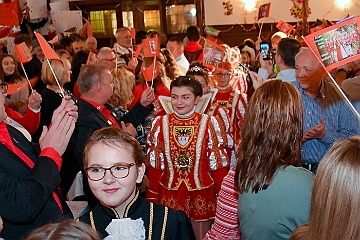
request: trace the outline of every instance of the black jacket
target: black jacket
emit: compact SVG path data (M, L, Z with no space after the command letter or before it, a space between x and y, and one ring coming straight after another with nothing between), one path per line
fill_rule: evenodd
M6 126L15 146L18 148L33 161L35 165L32 169L20 158L11 150L1 143L0 145L0 214L4 222L4 228L2 232L3 237L8 240L15 239L20 239L33 230L47 223L60 221L66 218L71 218L72 216L67 204L62 200L60 194L58 194L62 202L62 206L65 214L63 214L52 195L52 193L60 183L61 179L59 173L56 163L51 159L47 157L39 157L40 151L38 144L30 143L19 131L8 125Z
M182 240L190 240L195 239L194 230L193 232L192 226L188 218L184 212L166 207L159 204L153 203L142 197L140 197L138 191L134 199L126 208L124 218L130 218L134 220L141 218L144 222L145 232L145 239L149 239L149 226L152 225L152 234L151 239L162 239L161 236L163 229L165 230L164 235L164 240L173 240L177 239ZM117 218L115 214L116 210L113 208L107 207L99 203L92 210L94 222L93 225L90 220L90 211L79 217L80 221L90 225L98 231L104 239L108 235L105 229L113 219ZM150 203L153 207L152 214L153 212L153 218L152 223L150 218L151 212ZM166 216L166 222L163 221Z

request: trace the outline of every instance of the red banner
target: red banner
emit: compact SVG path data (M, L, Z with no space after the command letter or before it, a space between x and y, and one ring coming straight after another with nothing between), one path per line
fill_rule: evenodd
M144 57L152 57L159 56L160 52L160 49L159 38L155 37L156 38L150 38L144 39L142 40L142 44L144 52Z
M8 3L0 3L0 11L1 15L0 20L0 26L19 26L22 18L22 13L19 5L19 1L17 0L13 0L12 2Z

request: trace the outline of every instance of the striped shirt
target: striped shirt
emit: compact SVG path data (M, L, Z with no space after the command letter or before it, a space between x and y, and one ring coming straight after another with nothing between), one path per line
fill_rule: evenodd
M237 240L241 239L241 234L239 230L240 227L238 215L238 196L239 196L234 187L235 165L223 179L222 185L218 195L216 212L214 224L212 228L207 233L203 240L219 240L217 239L226 240Z
M319 93L314 98L310 98L304 90L300 86L298 82L292 82L298 89L302 98L304 117L303 132L319 124L322 117L324 116L326 133L322 139L314 139L306 141L302 145L302 163L319 163L320 161L335 141L349 137L357 134L357 122L355 117L351 110L337 91L332 83L323 80L321 86Z

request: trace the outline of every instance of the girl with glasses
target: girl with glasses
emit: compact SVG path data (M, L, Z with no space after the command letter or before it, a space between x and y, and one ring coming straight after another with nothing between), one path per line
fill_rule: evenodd
M152 127L147 140L148 148L147 156L148 174L150 185L146 195L148 199L185 212L191 220L197 239L202 239L211 226L215 215L216 195L220 188L223 177L227 174L229 167L229 160L225 150L224 142L221 136L219 124L216 118L196 112L195 108L202 94L201 84L192 77L180 76L171 82L171 102L163 109L173 109L167 115L156 117L152 123Z
M105 238L110 234L113 239L194 239L194 234L190 222L184 213L180 211L176 211L158 204L152 203L140 196L140 192L144 191L148 185L147 179L144 175L145 171L144 157L139 144L133 137L117 128L111 127L107 127L99 130L94 133L85 147L83 156L85 171L89 181L89 185L93 194L101 201L97 205L84 215L80 217L80 221L88 224ZM122 222L121 227L114 227L119 230L117 234L111 230L116 223L112 223L112 219L127 219Z

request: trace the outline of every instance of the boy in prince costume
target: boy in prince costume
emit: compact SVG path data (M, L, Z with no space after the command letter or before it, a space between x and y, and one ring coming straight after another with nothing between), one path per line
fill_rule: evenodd
M171 84L171 105L173 112L163 116L159 116L154 119L147 141L148 149L146 163L148 167L148 176L150 184L146 196L150 201L157 202L175 209L184 211L191 220L197 239L201 239L210 228L215 215L216 203L216 194L220 189L222 180L229 170L229 159L225 150L224 141L219 132L221 128L216 118L195 111L195 107L202 94L201 84L192 77L182 76L175 79ZM170 106L164 106L166 110Z

